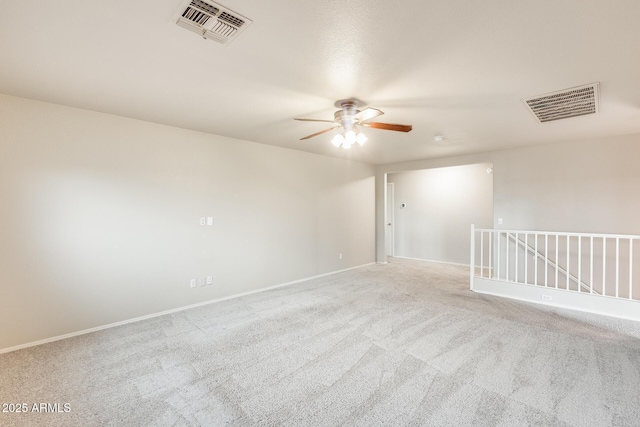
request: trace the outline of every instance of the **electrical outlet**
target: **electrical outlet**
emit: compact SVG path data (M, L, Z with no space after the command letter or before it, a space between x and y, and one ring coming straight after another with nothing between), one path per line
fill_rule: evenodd
M207 276L206 281L206 285L212 285L213 283L213 277L211 276Z
M497 220L497 224L500 225L504 224L503 223L503 218L498 218Z
M200 220L200 225L202 226L206 225L206 219L205 217L201 217Z
M542 294L541 297L542 300L550 301L552 300L552 296L550 295L546 295Z
M190 287L193 288L195 288L197 286L197 282L196 279L191 279L190 283Z

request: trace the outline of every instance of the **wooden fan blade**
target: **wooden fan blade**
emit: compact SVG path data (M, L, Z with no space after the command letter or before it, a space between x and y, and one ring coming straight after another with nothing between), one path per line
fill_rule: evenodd
M294 118L294 120L302 121L319 122L324 122L333 123L336 121L334 120L315 119L305 118Z
M334 126L329 128L315 133L302 138L299 139L301 140L305 140L319 135L330 131L339 127L340 127L340 125L336 125Z
M353 117L361 123L371 119L373 118L384 114L383 112L377 109L373 108L367 108L357 114Z
M375 129L388 130L403 132L410 132L412 129L412 125L393 124L376 122L369 122L365 123L362 123L363 126L373 128Z

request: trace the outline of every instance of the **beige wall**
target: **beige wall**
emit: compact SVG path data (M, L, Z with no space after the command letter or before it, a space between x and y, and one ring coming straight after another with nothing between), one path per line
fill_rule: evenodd
M618 137L580 141L430 160L384 165L376 167L376 222L377 260L385 262L384 238L385 226L384 220L385 174L395 172L479 163L493 163L494 193L494 227L498 229L512 229L632 234L640 235L640 222L638 214L640 210L640 168L637 163L640 156L640 134ZM498 217L503 219L503 225L496 224Z
M394 183L394 256L414 258L446 262L468 264L470 247L469 228L472 223L481 228L491 228L493 219L493 175L487 171L492 165L488 163L437 168L389 174L387 180ZM407 206L402 208L403 202Z
M0 349L9 347L333 271L374 261L374 170L372 166L109 115L0 95ZM190 279L213 275L214 286L189 288ZM199 226L199 217L214 216L213 227Z

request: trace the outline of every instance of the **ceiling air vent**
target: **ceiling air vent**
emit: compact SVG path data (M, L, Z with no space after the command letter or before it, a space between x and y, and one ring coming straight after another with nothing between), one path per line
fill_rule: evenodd
M597 113L599 110L599 83L595 83L583 86L576 87L523 100L532 112L541 123L546 122L584 115Z
M200 35L204 38L214 40L223 44L228 44L253 21L218 4L211 1L197 0L185 0L174 17L173 21L178 25Z

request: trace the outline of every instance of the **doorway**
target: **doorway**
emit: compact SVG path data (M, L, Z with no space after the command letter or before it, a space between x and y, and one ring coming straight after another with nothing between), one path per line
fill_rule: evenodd
M401 258L410 258L459 264L469 264L469 235L470 225L474 224L479 228L491 228L493 223L493 171L491 162L393 173L387 175L387 184L385 228L385 254Z

